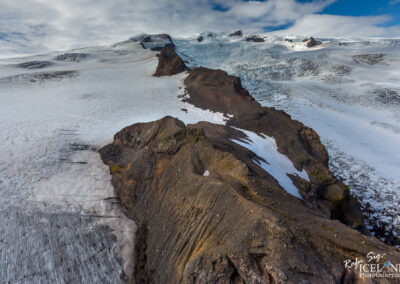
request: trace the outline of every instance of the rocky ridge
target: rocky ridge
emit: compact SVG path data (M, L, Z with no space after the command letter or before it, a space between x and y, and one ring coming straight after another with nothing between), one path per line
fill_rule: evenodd
M197 107L223 113L232 117L226 122L229 125L261 134L267 135L275 138L279 151L287 156L298 170L305 169L310 178L310 183L301 182L294 176L292 177L300 188L300 192L304 199L308 201L332 218L338 219L346 224L363 231L363 225L361 213L355 201L350 196L348 187L334 177L328 168L328 155L316 132L297 121L292 120L288 114L273 108L263 107L251 97L249 93L242 87L240 78L232 76L221 70L213 70L200 67L191 71L185 81L189 98L185 100Z
M175 118L166 117L155 122L135 124L125 128L115 135L114 142L100 150L103 161L110 166L113 185L128 215L138 223L135 259L135 283L321 283L321 278L326 283L354 283L343 279L358 279L358 273L344 268L344 260L365 257L370 250L383 254L393 262L400 262L399 252L374 238L365 236L338 221L329 219L317 209L308 206L302 201L286 193L270 175L253 162L254 153L231 141L230 137L246 137L241 131L227 126L204 123L187 126Z
M186 126L179 120L169 117L150 123L139 123L125 128L115 135L114 142L100 150L103 161L110 166L113 185L128 215L138 223L135 260L135 283L321 283L321 279L326 283L370 283L353 270L345 269L343 261L347 259L364 258L368 252L382 253L394 263L400 262L399 252L374 238L363 235L354 229L365 232L362 216L357 204L350 196L348 187L335 178L328 168L328 156L315 131L292 119L284 112L260 106L242 86L239 78L228 75L225 71L202 68L191 70L185 82L189 96L185 100L197 107L224 113L228 120L226 126L203 122ZM253 152L233 142L232 139L247 139L241 129L274 137L280 152L286 155L297 169L304 169L310 178L310 182L295 176L290 176L304 199L298 199L286 193L275 179L255 162L258 158ZM169 69L168 64L176 65L177 60L167 61L160 55L159 67L163 70ZM174 58L173 50L164 48L165 52Z

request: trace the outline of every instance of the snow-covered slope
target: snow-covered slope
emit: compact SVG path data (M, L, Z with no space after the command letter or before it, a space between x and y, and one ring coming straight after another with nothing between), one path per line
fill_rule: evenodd
M0 283L16 283L27 279L31 283L37 282L60 283L119 283L122 270L117 257L123 257L125 272L129 274L133 246L134 222L125 217L114 197L108 167L103 164L96 150L112 140L114 134L122 128L136 122L152 121L170 114L188 123L204 120L223 124L225 119L222 115L195 108L181 101L177 96L183 96L183 74L166 78L152 77L158 61L154 52L142 48L139 42L129 41L110 47L89 48L26 58L0 60L0 209L1 213L0 232ZM115 245L118 255L113 254ZM118 238L116 243L113 234Z
M391 39L358 40L320 39L324 44L309 49L304 45L302 37L288 36L267 36L264 43L246 42L242 37L232 37L222 34L206 34L200 43L194 38L175 40L179 52L193 66L202 66L222 69L241 78L243 84L257 100L266 106L272 106L286 111L294 118L313 128L318 132L330 155L330 166L338 176L351 186L352 192L360 202L367 217L368 226L376 232L380 238L400 244L391 237L400 235L400 40Z

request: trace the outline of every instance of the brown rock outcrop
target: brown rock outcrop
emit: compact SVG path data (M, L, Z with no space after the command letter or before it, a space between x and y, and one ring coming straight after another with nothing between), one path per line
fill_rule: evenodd
M100 150L103 161L110 166L113 185L128 215L138 223L136 243L135 283L353 283L364 280L359 278L358 272L345 269L344 260L364 259L369 250L383 254L394 263L400 263L400 256L397 251L374 238L365 236L337 221L325 217L321 211L286 193L272 177L253 162L254 153L232 142L231 138L244 138L245 134L229 126L204 123L188 126L170 116L154 122L135 124L125 128L115 135L114 142ZM314 148L311 140L310 149Z
M188 69L182 59L178 56L172 47L168 45L165 45L162 49L160 54L159 61L156 71L154 75L155 76L168 76L180 73Z
M310 37L308 40L306 39L303 41L306 42L306 46L309 48L311 48L322 44L322 42L314 39L313 37Z
M337 218L346 224L364 231L362 215L355 201L350 196L348 187L334 177L328 168L328 153L320 141L318 134L313 130L305 126L301 122L292 120L285 112L271 108L263 107L257 102L252 97L242 86L240 78L232 76L221 70L213 70L201 67L193 69L185 80L189 97L186 101L200 108L233 115L226 124L270 136L275 138L279 151L287 156L298 170L305 169L310 178L310 184L299 181L297 185L303 198L333 218Z

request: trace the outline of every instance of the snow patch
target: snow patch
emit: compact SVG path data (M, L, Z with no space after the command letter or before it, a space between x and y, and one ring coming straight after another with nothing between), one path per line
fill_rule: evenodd
M305 170L299 171L294 167L292 163L286 155L279 153L276 143L274 138L264 135L260 136L253 132L237 128L235 128L247 135L246 142L235 139L232 139L232 141L248 149L266 161L258 160L254 161L262 167L262 168L276 179L284 190L290 194L302 200L302 198L293 182L287 174L295 175L310 182L308 175Z

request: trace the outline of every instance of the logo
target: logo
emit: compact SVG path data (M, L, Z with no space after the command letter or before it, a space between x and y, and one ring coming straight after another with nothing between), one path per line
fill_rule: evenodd
M386 254L381 254L373 252L369 252L364 259L357 258L354 260L348 259L344 261L345 269L352 269L358 271L360 278L389 278L393 279L396 278L400 278L400 264L393 264L390 260L385 257Z

